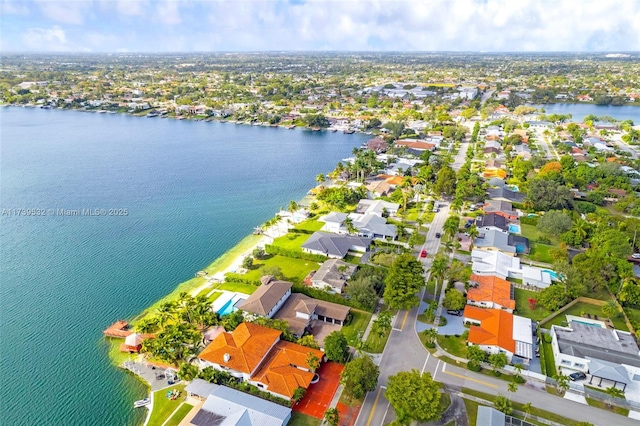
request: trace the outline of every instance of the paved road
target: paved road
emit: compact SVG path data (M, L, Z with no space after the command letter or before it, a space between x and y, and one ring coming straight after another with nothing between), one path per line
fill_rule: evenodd
M638 156L638 151L631 146L625 143L621 138L622 134L616 134L611 137L610 141L620 149L630 154L632 159L637 159L639 155Z
M397 417L384 395L389 376L401 371L409 371L413 369L423 372L429 372L434 379L454 388L464 387L492 394L501 393L508 396L507 382L445 363L429 353L420 342L416 329L416 323L420 308L416 307L409 311L399 311L394 319L390 336L380 361L380 375L378 387L367 395L356 422L356 426L382 426L391 422ZM512 400L522 403L531 402L534 406L581 421L587 421L597 425L637 426L637 421L549 394L541 383L532 382L521 386L515 394L511 396ZM432 255L436 253L440 242L435 236L435 232L442 232L442 226L449 213L449 207L444 205L435 216L427 235L427 240L423 247L431 255L426 259L422 259L426 270L430 265ZM460 157L463 162L468 144L463 144L464 149L460 149L456 158L456 164Z
M546 158L551 159L555 158L559 159L557 152L551 147L549 142L547 142L546 138L543 133L545 132L540 129L536 129L536 140L539 146L544 150L546 154Z

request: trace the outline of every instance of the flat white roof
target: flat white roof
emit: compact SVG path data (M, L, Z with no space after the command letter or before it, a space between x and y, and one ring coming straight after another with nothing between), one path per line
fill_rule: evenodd
M513 329L512 336L514 340L530 344L533 344L532 324L531 320L520 316L514 315L513 318Z

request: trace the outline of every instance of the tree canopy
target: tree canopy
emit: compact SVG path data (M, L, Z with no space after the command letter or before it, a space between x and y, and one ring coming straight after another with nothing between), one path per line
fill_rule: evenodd
M350 396L357 399L363 398L367 392L373 391L376 388L379 375L379 367L367 356L361 356L351 361L346 364L341 376L341 382L344 386L344 391Z
M325 339L324 343L325 355L329 361L334 361L340 363L344 363L348 359L349 353L349 348L347 340L345 336L339 331L334 331L328 335Z
M402 254L395 259L385 280L384 299L388 306L394 309L403 309L407 310L419 305L418 291L424 286L423 268L422 263L409 254Z
M397 416L397 422L403 425L407 425L414 421L425 422L439 419L441 415L439 404L441 395L438 383L433 380L430 373L426 372L422 374L415 369L410 372L400 372L393 376L389 377L387 388L385 392L385 396L393 408Z

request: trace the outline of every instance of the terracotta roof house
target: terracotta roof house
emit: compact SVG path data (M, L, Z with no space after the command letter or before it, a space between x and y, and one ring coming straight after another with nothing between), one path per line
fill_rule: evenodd
M484 308L489 308L502 309L508 312L512 313L515 308L515 302L513 294L513 287L512 283L496 276L484 276L473 274L470 278L471 285L467 293L467 302L468 304Z
M391 184L383 180L375 180L366 184L366 187L369 192L378 196L387 196L391 194L394 190Z
M314 232L301 247L303 251L310 253L323 255L328 257L341 259L348 254L349 251L366 252L372 241L372 238L351 236L345 235L340 235L323 232Z
M284 281L276 280L271 276L265 276L261 278L262 285L239 306L237 307L245 312L256 315L271 318L284 303L291 294L292 283Z
M493 354L500 353L505 353L510 363L515 355L522 360L524 364L528 364L529 360L533 357L533 337L531 320L527 318L516 316L504 310L498 309L485 309L470 305L466 305L463 315L464 321L472 324L469 330L468 345L476 345L486 352Z
M486 167L483 171L483 177L488 178L493 178L495 177L503 179L507 177L507 173L504 169L493 167Z
M311 352L321 361L323 357L323 351L280 340L280 331L250 323L242 323L231 333L225 332L221 334L200 353L199 358L202 367L210 366L229 373L276 395L290 399L293 395L293 391L298 387L307 388L313 378L314 374L308 364L307 357Z
M243 322L232 333L224 332L218 335L198 356L204 367L211 366L219 370L227 371L233 376L247 380L257 371L263 360L280 339L281 331L276 330L251 323Z
M274 316L274 318L286 321L289 325L289 329L295 336L300 337L307 331L314 335L321 347L325 336L318 336L315 329L317 325L332 325L332 331L339 331L345 322L350 312L350 308L346 306L313 298L300 293L293 293L287 300L282 307Z
M353 274L357 268L357 266L345 262L338 259L331 259L324 262L318 270L313 275L311 279L311 285L314 287L325 290L326 289L331 289L329 291L340 294L342 293L347 281Z
M426 151L434 151L437 145L429 143L423 141L413 140L411 141L397 141L395 144L396 147L406 147L407 151L413 154L418 155Z

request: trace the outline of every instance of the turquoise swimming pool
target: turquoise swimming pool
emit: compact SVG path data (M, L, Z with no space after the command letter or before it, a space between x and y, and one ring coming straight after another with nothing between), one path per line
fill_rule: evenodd
M508 229L509 232L518 234L521 232L521 228L520 225L513 224L509 224Z
M220 316L224 316L231 313L235 311L236 309L234 305L234 301L235 300L231 299L225 303L221 308L217 310L217 312Z
M556 272L555 271L543 269L542 271L545 272L549 273L552 279L557 280L558 278L558 276Z

